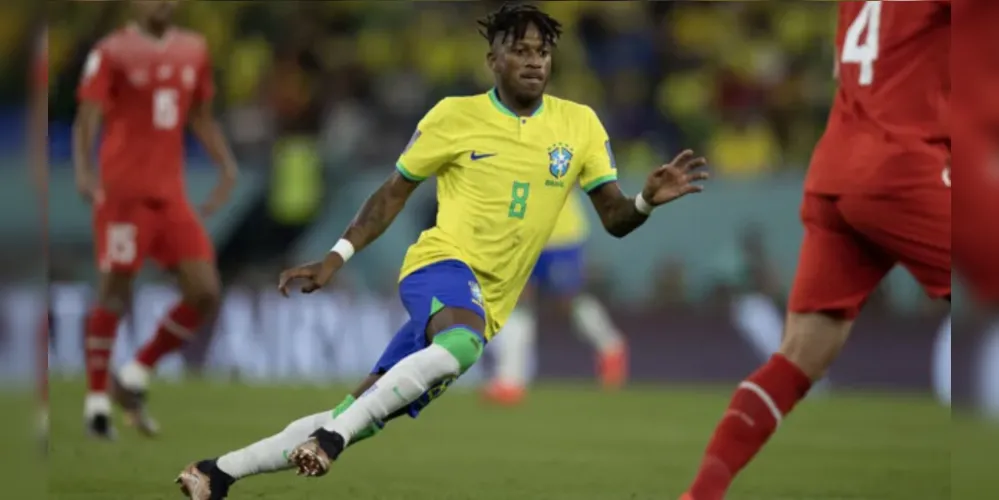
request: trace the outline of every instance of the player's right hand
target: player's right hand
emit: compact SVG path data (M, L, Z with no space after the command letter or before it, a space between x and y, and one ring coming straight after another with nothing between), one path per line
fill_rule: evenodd
M104 202L104 192L98 180L93 175L77 175L76 180L77 189L86 202L98 205Z
M320 289L330 281L335 273L336 268L322 261L297 266L284 271L280 274L278 288L284 297L289 297L289 286L296 280L304 281L300 292L307 294L311 293Z

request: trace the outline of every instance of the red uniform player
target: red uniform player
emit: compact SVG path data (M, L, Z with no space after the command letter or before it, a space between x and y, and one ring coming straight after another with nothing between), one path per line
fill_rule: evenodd
M946 2L866 2L840 2L836 44L839 87L824 135L815 149L809 170L801 212L805 234L791 296L785 334L780 350L764 365L739 385L709 444L699 472L684 499L722 500L736 474L760 451L781 421L825 373L844 345L855 317L872 291L897 263L907 268L931 297L949 299L951 291L951 226L949 96L950 5Z
M136 1L137 21L101 40L88 57L78 89L80 105L74 135L77 184L84 196L93 203L95 249L101 276L96 305L87 319L85 346L88 386L84 412L92 435L111 439L109 386L130 421L146 434L156 433L156 424L144 414L143 402L150 373L161 357L178 349L217 309L220 299L220 285L212 245L196 210L189 204L183 188L184 132L188 123L222 170L222 181L202 210L205 215L222 205L232 187L236 171L234 160L210 110L213 90L212 69L205 40L199 35L171 27L170 22L176 1ZM113 377L109 376L109 362L119 320L130 301L132 281L147 257L175 273L183 296L162 321L152 339L139 350L137 357ZM103 116L103 132L99 155L99 178L90 164L90 148Z
M953 203L954 217L957 222L954 228L954 252L955 266L979 303L997 311L999 304L999 228L995 221L999 216L999 94L995 90L999 85L999 47L993 42L999 21L999 3L992 0L967 0L953 4L954 25L959 27L952 36L953 54L951 65L954 82L954 180L958 194Z

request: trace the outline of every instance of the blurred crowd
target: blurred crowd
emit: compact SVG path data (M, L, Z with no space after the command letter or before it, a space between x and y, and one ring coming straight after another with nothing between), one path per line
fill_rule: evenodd
M559 2L541 2L541 6L563 23L565 33L557 52L551 93L594 106L608 128L621 167L643 169L683 146L706 151L720 174L751 177L783 169L802 169L822 128L832 91L832 35L835 19L835 4L820 2ZM179 9L179 23L203 33L209 38L216 65L220 106L235 141L246 152L268 151L283 138L304 136L317 138L315 152L327 167L342 170L391 163L421 115L443 95L481 92L492 84L484 62L485 45L474 21L498 6L498 2L345 2L188 2ZM57 78L50 110L57 120L72 117L74 84L90 44L128 18L126 2L67 2L50 20L51 61ZM17 19L0 16L9 24Z
M421 116L443 96L482 92L493 84L485 64L486 45L475 21L500 5L494 1L422 2L269 2L229 1L225 2L184 2L177 11L177 23L207 36L215 65L218 112L245 169L260 169L267 178L267 192L234 227L235 237L220 243L220 261L233 267L261 267L265 254L287 260L291 243L323 217L323 199L337 196L337 188L366 170L391 166ZM621 170L645 171L679 149L689 147L706 152L716 176L744 180L790 172L799 176L824 125L834 89L833 73L834 2L683 2L557 1L538 4L563 23L564 33L556 53L550 93L593 106L607 127ZM99 38L128 22L131 13L127 2L63 2L48 15L51 141L58 142L57 127L67 130L75 111L75 87L88 51ZM749 289L777 298L785 296L779 269L765 250L763 229L752 227L731 236L730 250L716 257L706 296L720 299ZM655 273L655 302L674 303L689 301L691 288L684 261L665 259ZM0 6L0 48L25 41L32 26L14 9ZM11 79L0 79L0 98L13 103ZM592 276L596 289L607 276L595 268ZM54 164L68 164L68 146L63 156L53 154ZM5 73L20 62L0 59Z

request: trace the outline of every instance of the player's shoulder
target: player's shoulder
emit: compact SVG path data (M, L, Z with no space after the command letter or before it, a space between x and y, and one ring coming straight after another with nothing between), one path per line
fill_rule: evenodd
M591 120L599 120L597 114L593 108L588 105L567 99L548 94L545 94L543 103L545 112L557 116L562 117L570 121L580 123Z
M176 27L178 28L173 28L172 35L175 38L176 42L183 46L184 48L199 51L208 51L208 42L206 37L201 33L190 29Z
M462 128L466 128L475 122L477 117L483 117L483 106L488 106L488 96L481 94L479 95L450 96L442 98L428 111L422 121L423 125L435 125Z

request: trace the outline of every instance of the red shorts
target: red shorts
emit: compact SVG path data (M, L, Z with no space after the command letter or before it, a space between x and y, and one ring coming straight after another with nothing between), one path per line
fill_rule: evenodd
M169 270L184 260L214 261L214 247L198 215L186 201L161 201L139 200L117 202L108 200L94 209L95 254L101 272L138 272L147 256L161 266Z
M797 270L789 302L790 312L825 312L838 314L851 319L858 315L863 304L885 276L897 263L905 266L920 283L931 297L940 298L951 294L951 189L942 185L938 187L905 191L886 196L856 194L829 196L806 192L801 211L805 232Z
M960 164L954 163L960 168L955 175L959 193L953 204L955 218L958 222L953 230L955 266L963 281L968 285L976 299L984 305L999 306L999 229L995 221L999 214L999 156L986 149L976 150L974 143L963 143L961 151Z

